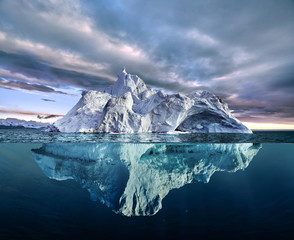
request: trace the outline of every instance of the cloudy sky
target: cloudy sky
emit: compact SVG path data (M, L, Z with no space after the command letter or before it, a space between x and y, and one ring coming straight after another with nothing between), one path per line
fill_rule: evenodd
M254 128L264 126L294 128L294 0L185 0L181 1L173 0L140 1L136 0L66 1L53 0L49 1L0 0L0 117L16 116L26 118L44 114L64 115L78 100L82 89L91 89L112 84L123 66L126 66L128 72L139 75L150 87L162 88L172 91L188 92L194 90L209 90L225 100L238 118Z

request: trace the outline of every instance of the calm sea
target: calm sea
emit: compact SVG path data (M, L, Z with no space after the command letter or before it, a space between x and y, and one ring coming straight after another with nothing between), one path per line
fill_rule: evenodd
M0 239L163 239L294 239L294 132L289 131L277 132L256 132L252 134L72 134L50 133L27 129L0 129Z

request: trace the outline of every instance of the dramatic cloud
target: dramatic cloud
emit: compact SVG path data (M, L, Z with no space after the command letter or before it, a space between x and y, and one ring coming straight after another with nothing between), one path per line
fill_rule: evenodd
M55 100L42 98L43 101L48 102L57 102Z
M110 81L106 78L102 76L101 77L77 71L78 70L82 71L77 65L76 70L70 70L54 67L52 67L49 63L34 55L26 55L22 54L8 53L0 51L0 76L7 78L15 79L32 83L36 83L49 85L54 87L58 87L77 86L84 88L92 88L96 87L100 85L108 85Z
M0 78L0 88L3 88L13 90L23 89L30 90L38 91L48 93L54 93L59 94L72 95L61 91L57 91L50 87L44 86L45 85L34 84L23 82L15 80L9 80L2 78Z
M43 115L45 116L39 115L36 117L39 119L47 119L59 117L64 115L56 115L52 114L50 115Z
M33 112L29 111L13 110L0 109L0 113L10 113L14 114L31 115L36 115L40 117L38 118L50 118L54 116L55 117L59 117L64 115L49 114L47 113Z
M212 91L228 102L235 115L243 120L260 122L265 121L289 123L294 121L294 44L294 0L259 0L238 1L234 0L218 1L211 0L189 1L166 0L152 1L127 0L123 1L106 0L94 1L18 1L2 0L0 6L0 87L4 89L21 89L64 94L58 88L93 89L111 84L122 67L126 66L128 71L141 77L152 87L165 88L169 90L186 92L201 89Z

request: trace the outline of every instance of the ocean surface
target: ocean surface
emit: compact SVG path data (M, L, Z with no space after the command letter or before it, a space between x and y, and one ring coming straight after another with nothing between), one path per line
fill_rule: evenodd
M257 131L252 134L185 134L181 133L167 134L73 134L49 133L31 129L0 129L0 239L229 239L294 239L294 131Z

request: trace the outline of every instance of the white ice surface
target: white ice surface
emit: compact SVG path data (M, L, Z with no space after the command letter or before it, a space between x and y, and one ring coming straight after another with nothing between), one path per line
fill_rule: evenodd
M64 132L97 132L120 133L153 132L171 132L176 130L186 132L222 132L245 133L253 133L232 115L226 103L214 95L206 91L193 92L189 94L168 94L162 91L152 90L147 87L141 78L135 75L128 74L124 68L118 76L118 80L111 86L97 90L84 91L80 100L65 116L54 123L54 127L59 131Z

